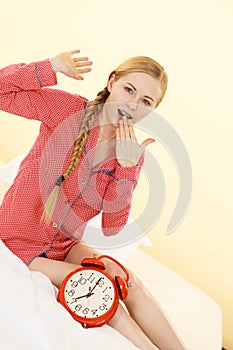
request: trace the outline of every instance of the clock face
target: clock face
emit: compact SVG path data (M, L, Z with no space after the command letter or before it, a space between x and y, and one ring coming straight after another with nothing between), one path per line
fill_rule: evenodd
M118 300L116 287L113 279L103 271L101 271L95 268L83 267L73 273L67 280L62 289L63 297L58 299L64 299L62 303L68 310L76 320L90 326L94 326L105 324L114 314L118 305Z

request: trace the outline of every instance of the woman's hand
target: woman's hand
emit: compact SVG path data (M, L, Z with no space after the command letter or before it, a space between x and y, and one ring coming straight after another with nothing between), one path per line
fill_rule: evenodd
M50 62L53 70L55 73L59 72L71 78L78 80L82 80L84 79L82 75L83 74L90 72L92 70L89 66L93 65L91 61L89 61L88 57L76 57L73 55L80 53L80 50L71 50L73 51L63 52L52 58L50 58Z
M150 143L155 142L155 139L149 138L144 141L139 145L135 135L132 121L127 119L125 116L119 121L119 127L116 132L116 157L120 165L124 167L130 167L135 166L138 162L141 155L144 150Z

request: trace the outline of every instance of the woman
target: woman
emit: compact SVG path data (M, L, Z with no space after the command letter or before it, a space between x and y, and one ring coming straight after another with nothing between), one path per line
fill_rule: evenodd
M41 121L40 133L31 150L23 161L13 184L5 196L0 211L0 231L3 242L33 270L42 271L59 288L66 275L77 267L83 258L92 256L97 251L80 243L88 220L102 211L102 230L105 235L117 234L124 226L128 219L133 191L136 185L143 162L143 152L146 146L155 140L147 139L140 145L135 137L133 124L142 119L160 103L165 93L167 85L167 76L162 67L155 61L146 57L135 57L126 61L110 74L106 87L100 92L91 104L86 98L59 90L46 88L57 83L56 76L59 72L77 80L83 80L83 74L90 72L92 63L87 57L76 57L80 50L72 50L37 63L12 65L0 70L0 93L1 109L10 113ZM139 348L145 350L149 349L178 350L184 348L165 316L149 293L135 275L130 271L130 281L132 285L124 302L128 312L120 305L116 313L109 324L128 338ZM111 261L106 261L107 271L113 276L121 274Z

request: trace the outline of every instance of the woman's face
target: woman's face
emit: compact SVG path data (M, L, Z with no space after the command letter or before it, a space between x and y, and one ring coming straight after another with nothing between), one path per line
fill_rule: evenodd
M123 117L131 119L134 124L141 120L155 108L162 94L160 82L146 73L136 72L134 73L130 73L116 80L115 79L115 75L113 74L108 83L108 89L110 94L105 103L104 109L109 123L118 125L119 120Z

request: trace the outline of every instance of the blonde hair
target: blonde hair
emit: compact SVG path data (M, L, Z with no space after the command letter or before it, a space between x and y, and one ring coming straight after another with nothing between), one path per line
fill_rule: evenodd
M159 81L161 85L162 94L161 95L156 106L157 107L162 100L164 96L167 89L168 82L168 78L167 74L164 69L158 62L151 58L144 56L138 56L127 59L126 61L125 61L115 70L110 74L109 78L109 80L114 73L115 75L115 80L117 80L124 76L124 75L137 72L145 73L149 75L153 78Z
M98 93L94 101L90 105L82 121L77 138L74 143L74 146L70 162L66 170L57 181L45 204L43 216L47 224L49 223L56 204L58 193L61 183L69 177L73 173L77 166L90 131L95 118L102 110L105 103L109 95L108 87L107 86ZM154 60L145 56L137 56L128 59L118 66L115 70L110 73L108 80L109 81L114 73L116 81L125 75L130 73L139 72L145 73L160 81L162 93L156 107L162 100L166 92L168 80L167 75L162 66Z

